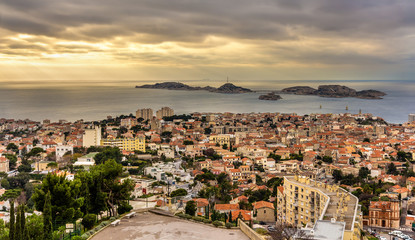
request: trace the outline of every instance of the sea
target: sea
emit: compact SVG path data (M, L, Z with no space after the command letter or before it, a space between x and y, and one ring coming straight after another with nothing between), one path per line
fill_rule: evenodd
M48 119L53 121L62 120L74 121L81 119L87 121L104 119L108 116L128 115L140 108L151 108L155 111L165 106L173 108L176 114L186 114L196 112L231 112L235 113L270 112L305 114L320 113L369 113L382 118L391 123L404 123L408 121L408 114L415 113L415 80L397 81L388 80L382 81L369 80L331 81L312 80L302 81L274 80L228 81L236 85L249 88L256 91L252 93L238 94L223 94L204 91L182 91L134 88L136 85L151 84L164 81L133 81L36 81L7 81L0 83L0 118L41 120ZM306 86L317 87L324 84L339 84L359 90L374 89L388 94L379 100L351 98L326 98L315 96L309 96L280 94L283 99L276 101L266 101L258 99L259 95L293 86ZM205 79L201 80L176 80L192 86L211 86L218 87L227 82L227 80L214 80Z

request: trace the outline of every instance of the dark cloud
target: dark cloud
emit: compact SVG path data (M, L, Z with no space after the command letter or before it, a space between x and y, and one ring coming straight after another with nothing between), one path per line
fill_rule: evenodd
M16 33L36 35L38 43L46 43L49 49L32 41L25 43L5 43L4 47L12 50L27 49L49 52L57 52L76 53L102 51L98 48L80 45L66 46L56 45L48 38L71 41L81 41L94 43L111 42L116 47L124 47L131 43L152 43L175 42L180 46L198 49L227 45L223 42L213 43L206 42L211 35L259 46L262 52L258 53L258 58L264 57L260 62L271 63L273 58L301 61L317 61L327 64L348 64L389 63L387 55L399 55L412 47L408 41L400 41L415 31L415 2L411 0L399 0L395 1L383 0L264 0L150 0L68 0L64 1L50 0L3 0L0 4L0 28ZM168 54L150 53L140 55L118 51L115 57L125 59L145 59L151 62L162 61L182 61L186 62L199 61L211 62L211 56L198 56L186 53L173 53L177 56L168 56ZM374 54L369 51L362 51L357 47L354 51L343 52L332 49L337 45L339 40L352 43L366 43L384 47L390 52L383 54ZM323 39L333 47L316 50L302 49L302 43L311 39ZM268 43L294 41L296 45L274 45ZM220 56L226 60L227 56Z

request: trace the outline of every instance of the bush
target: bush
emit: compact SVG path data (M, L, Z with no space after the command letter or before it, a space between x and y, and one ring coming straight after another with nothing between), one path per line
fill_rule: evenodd
M204 219L203 221L204 223L208 223L208 224L212 223L212 220L208 219Z
M262 228L257 228L255 231L260 234L263 235L267 235L268 233L268 231Z
M80 237L82 236L75 236L71 238L73 239L71 240L84 240L85 238Z
M181 218L186 218L186 215L182 213L179 213L175 215L178 216Z
M196 221L203 222L204 218L197 216L191 218Z
M114 217L110 217L110 220L111 222L116 220L116 218Z
M187 214L186 214L183 216L187 219L191 219L193 217L191 215Z
M235 226L233 223L228 222L228 223L225 224L225 227L229 229Z
M96 224L96 220L97 216L94 214L88 214L83 217L82 224L86 229L90 229Z
M123 203L121 203L118 208L118 214L122 214L128 212L130 212L133 208L132 206L125 202Z
M89 238L89 234L85 233L81 235L81 238L84 239L88 239Z
M213 225L216 227L223 226L223 222L217 220L213 222Z

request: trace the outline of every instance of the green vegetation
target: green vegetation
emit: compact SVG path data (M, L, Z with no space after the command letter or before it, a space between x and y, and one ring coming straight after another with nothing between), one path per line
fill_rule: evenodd
M185 196L189 193L184 189L178 189L174 191L170 194L170 197Z
M197 209L195 201L191 201L187 202L185 209L186 214L188 214L192 216L194 216L196 212Z

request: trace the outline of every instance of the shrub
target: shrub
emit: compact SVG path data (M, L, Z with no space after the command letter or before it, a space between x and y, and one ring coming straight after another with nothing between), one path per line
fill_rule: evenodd
M186 215L182 213L178 213L177 216L179 216L181 218L186 218Z
M228 223L225 224L226 228L230 229L231 228L235 226L233 223L228 222Z
M196 221L203 222L204 218L197 216L191 218Z
M191 215L187 214L186 214L183 216L187 219L191 219L193 217Z
M130 211L134 208L126 202L124 202L120 204L118 208L118 214L122 214Z
M114 217L110 217L110 220L111 222L116 220L116 218Z
M91 229L96 223L96 218L97 218L95 214L87 214L83 217L82 224L86 229Z
M223 226L223 222L217 220L212 223L215 227Z
M81 235L81 238L86 239L89 237L89 234L85 233Z
M75 236L71 238L73 239L71 240L84 240L85 238L80 237L82 236Z
M208 223L208 224L212 223L212 220L208 219L204 219L203 221L204 223Z
M257 228L255 231L260 234L263 235L267 235L268 233L268 231L262 228Z

